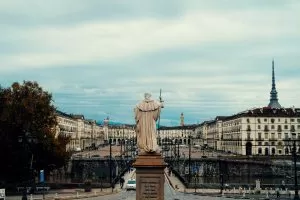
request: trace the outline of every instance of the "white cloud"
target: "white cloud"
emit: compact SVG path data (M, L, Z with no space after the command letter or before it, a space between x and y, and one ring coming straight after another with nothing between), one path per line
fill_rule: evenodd
M198 12L188 12L178 18L166 19L143 18L137 19L106 21L90 21L69 26L60 26L22 27L22 29L15 29L13 36L19 41L16 45L28 45L27 50L7 56L2 56L0 70L4 70L4 67L16 68L45 67L91 63L98 61L109 61L121 59L127 59L136 57L144 53L154 52L162 49L181 48L189 46L211 43L239 43L247 41L266 41L273 39L289 36L299 36L299 30L296 28L299 23L300 15L297 11L298 4L281 10L235 11L215 11L211 10ZM264 53L268 50L263 48L262 52L258 50L254 52Z
M109 115L115 120L128 121L132 120L132 109L137 102L143 98L143 92L152 92L153 98L157 98L162 87L165 104L162 123L173 124L179 120L179 113L184 112L188 121L221 115L232 114L253 107L268 105L271 83L271 59L275 56L276 66L276 73L279 77L277 83L280 103L284 106L297 105L300 94L295 86L300 84L297 76L300 38L298 26L300 22L300 2L286 4L279 1L269 5L256 1L248 5L241 1L224 5L211 1L171 2L165 5L143 4L137 1L121 5L93 1L83 4L78 1L65 1L61 3L55 2L46 6L38 1L32 1L25 5L21 2L0 2L0 12L12 17L12 23L5 23L0 26L3 35L0 39L0 69L6 82L17 80L37 80L45 88L53 93L56 105L72 113L81 112L91 116L97 116L101 119ZM164 16L156 11L160 9L168 12L168 16ZM121 9L118 15L107 8ZM20 21L18 17L24 17L24 22ZM169 11L161 8L167 5ZM150 9L156 7L153 14Z

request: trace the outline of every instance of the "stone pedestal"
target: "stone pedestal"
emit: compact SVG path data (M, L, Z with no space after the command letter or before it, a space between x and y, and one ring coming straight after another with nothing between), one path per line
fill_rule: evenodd
M156 153L143 153L145 154L140 154L137 158L135 163L133 165L136 169L136 200L164 200L164 184L165 180L164 173L164 169L166 165L163 159L160 154Z

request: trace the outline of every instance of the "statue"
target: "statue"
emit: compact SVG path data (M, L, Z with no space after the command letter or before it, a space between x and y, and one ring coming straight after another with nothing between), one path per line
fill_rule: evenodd
M159 102L151 99L151 94L147 93L145 93L144 98L145 96L145 99L139 103L137 105L135 109L134 109L136 125L137 145L139 149L141 152L154 153L158 150L157 140L156 127L156 121L158 120L162 106L163 105Z

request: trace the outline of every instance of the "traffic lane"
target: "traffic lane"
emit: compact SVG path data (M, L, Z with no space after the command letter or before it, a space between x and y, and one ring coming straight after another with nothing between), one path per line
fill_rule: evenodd
M176 199L181 200L200 200L198 199L205 200L215 200L220 199L220 197L202 196L192 194L177 192L172 189L168 184L165 184L164 186L165 200L172 200ZM136 191L126 191L126 189L123 189L121 192L114 194L103 196L86 198L82 200L84 200L130 200L136 200ZM225 198L229 200L232 199L239 200L243 200L242 199L232 198Z

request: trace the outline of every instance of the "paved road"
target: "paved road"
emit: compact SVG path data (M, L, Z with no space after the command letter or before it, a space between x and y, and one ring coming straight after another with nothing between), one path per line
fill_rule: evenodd
M225 198L218 197L201 196L190 194L186 194L178 192L176 192L167 184L165 184L165 200L176 200L174 199L181 200L200 200L198 199L205 200L220 200ZM84 200L136 200L136 192L134 191L130 191L122 190L121 192L116 194L103 196L99 197L95 197L83 199ZM230 200L230 198L226 198L226 199ZM235 200L238 200L236 197Z

